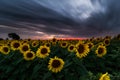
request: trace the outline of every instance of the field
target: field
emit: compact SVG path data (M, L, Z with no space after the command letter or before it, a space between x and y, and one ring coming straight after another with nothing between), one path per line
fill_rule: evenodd
M81 40L65 40L54 38L50 40L34 40L30 39L22 40L0 40L0 80L120 80L120 35L112 36L114 37L109 36L96 38L93 37L89 39Z

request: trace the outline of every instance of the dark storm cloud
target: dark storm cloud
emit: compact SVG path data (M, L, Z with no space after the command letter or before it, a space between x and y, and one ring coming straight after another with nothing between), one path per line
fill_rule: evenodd
M99 13L95 14L93 13L91 17L92 18L89 18L86 22L85 26L86 26L90 27L88 29L90 28L93 29L93 30L98 32L99 33L103 33L104 35L105 32L109 34L110 32L111 34L114 33L114 34L117 33L115 34L119 33L120 29L120 13L119 8L120 10L120 4L119 6L120 1L118 0L109 0L109 2L106 0L107 1L106 6L107 4L107 8L104 14L103 13Z
M85 2L82 4L76 4L78 3L82 3L82 0L69 0L71 1L62 0L60 1L54 0L50 2L49 0L11 0L13 1L7 0L0 0L0 34L3 33L15 32L21 35L26 35L32 36L36 35L37 36L51 35L66 35L76 37L83 37L100 36L112 34L118 34L120 29L120 10L119 12L120 7L119 5L120 1L118 0L108 0L91 0L91 2L89 1L89 3ZM73 4L72 1L75 2L75 1L77 2ZM87 4L89 5L91 6L87 6Z

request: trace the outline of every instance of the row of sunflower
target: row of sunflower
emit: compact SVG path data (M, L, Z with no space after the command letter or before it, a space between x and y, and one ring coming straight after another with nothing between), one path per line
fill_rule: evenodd
M23 78L23 80L30 79L32 80L38 78L45 80L51 80L51 79L55 80L59 79L68 80L68 79L75 80L81 80L82 78L85 80L88 78L89 73L87 73L91 70L87 70L86 66L84 64L83 66L84 58L85 58L90 55L91 57L91 54L98 58L102 58L106 55L107 51L107 48L110 44L110 37L107 37L103 39L93 39L93 38L86 40L58 40L55 38L54 38L51 40L29 40L31 39L25 40L5 40L0 42L0 56L1 60L0 64L6 64L3 62L5 62L9 63L10 61L14 64L14 67L13 67L11 63L12 69L8 71L8 72L12 72L13 70L17 70L15 71L14 71L14 75L19 75L19 79L20 78ZM0 78L3 79L6 77L8 78L10 77L10 73L8 73L4 70L8 70L9 69L9 65L7 64L6 63L7 67L4 67L5 65L1 67L0 68L0 74L2 74L4 76ZM111 80L107 72L106 74L100 75L97 78L100 80ZM13 68L17 68L15 66L22 66L18 69L20 70L13 69ZM18 77L18 76L11 77L11 79L17 79ZM14 59L14 56L15 54L17 57ZM26 70L30 70L31 74ZM9 56L7 58L7 60L5 56ZM22 75L20 77L19 73L20 74ZM11 56L12 54L12 58ZM18 57L20 56L20 58ZM9 57L9 61L8 59ZM93 80L92 78L91 80ZM93 54L94 53L96 54ZM15 60L16 59L16 62ZM17 63L14 63L15 62ZM27 66L24 66L25 65ZM6 74L8 75L5 75Z

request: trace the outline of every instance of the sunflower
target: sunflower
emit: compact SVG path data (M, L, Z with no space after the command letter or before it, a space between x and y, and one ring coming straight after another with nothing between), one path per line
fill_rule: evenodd
M5 46L1 46L0 48L0 51L1 53L6 55L10 53L10 49L9 46L3 45Z
M50 50L50 48L46 46L40 46L40 49L39 47L36 53L36 56L41 58L45 58L45 57L49 56Z
M51 46L50 42L45 43L46 46L49 47Z
M95 38L93 37L88 40L92 42L93 41L94 41Z
M67 41L62 41L60 44L60 45L62 48L66 48L68 45Z
M21 45L21 43L17 40L15 40L11 42L10 45L12 50L19 50Z
M83 44L85 42L82 40L78 40L77 44Z
M35 57L35 53L32 51L28 51L23 54L25 60L33 60Z
M32 46L33 47L37 47L39 45L39 41L35 40L34 41L33 40L31 44Z
M9 47L10 45L11 41L9 40L8 39L6 43Z
M87 44L84 44L80 43L76 45L76 56L80 58L87 56L87 55L89 52L89 48Z
M94 45L92 42L88 42L87 44L90 50L91 49L95 46Z
M51 40L52 45L55 46L56 46L57 40L58 39L54 38Z
M107 36L103 39L111 39L111 36Z
M110 80L110 77L107 72L101 76L99 80Z
M59 72L63 69L64 65L64 63L63 59L59 58L55 56L54 58L50 58L48 65L49 70L50 70L55 73Z
M94 52L96 53L98 57L102 57L103 56L107 53L106 48L105 46L101 45L100 45L96 48L98 49Z
M21 45L20 50L21 53L25 53L25 52L30 50L30 47L28 43L23 43L25 44Z
M97 40L95 41L99 42L103 39L99 37L95 39Z
M21 42L22 44L27 43L29 43L29 41L25 39L26 40L22 40Z
M110 39L105 39L104 42L105 47L106 46L110 45Z
M120 34L118 34L117 37L118 40L120 40Z
M53 37L52 42L57 42L57 40L58 39L54 38Z
M0 47L4 46L2 45L4 44L0 44Z
M30 42L31 40L32 39L28 38L27 41Z
M75 45L71 44L68 46L68 51L70 52L74 52L75 50Z
M100 42L96 45L99 45L104 46L104 43L102 42Z

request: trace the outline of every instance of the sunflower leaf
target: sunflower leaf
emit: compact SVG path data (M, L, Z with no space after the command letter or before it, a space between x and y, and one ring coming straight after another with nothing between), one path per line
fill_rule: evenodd
M36 67L33 68L33 74L37 74L35 73L37 72L42 68L42 64L38 64L34 66Z
M66 68L70 66L73 62L67 61L66 60L64 68Z
M48 72L44 74L43 80L47 80L47 78L49 78L52 74L49 70Z

